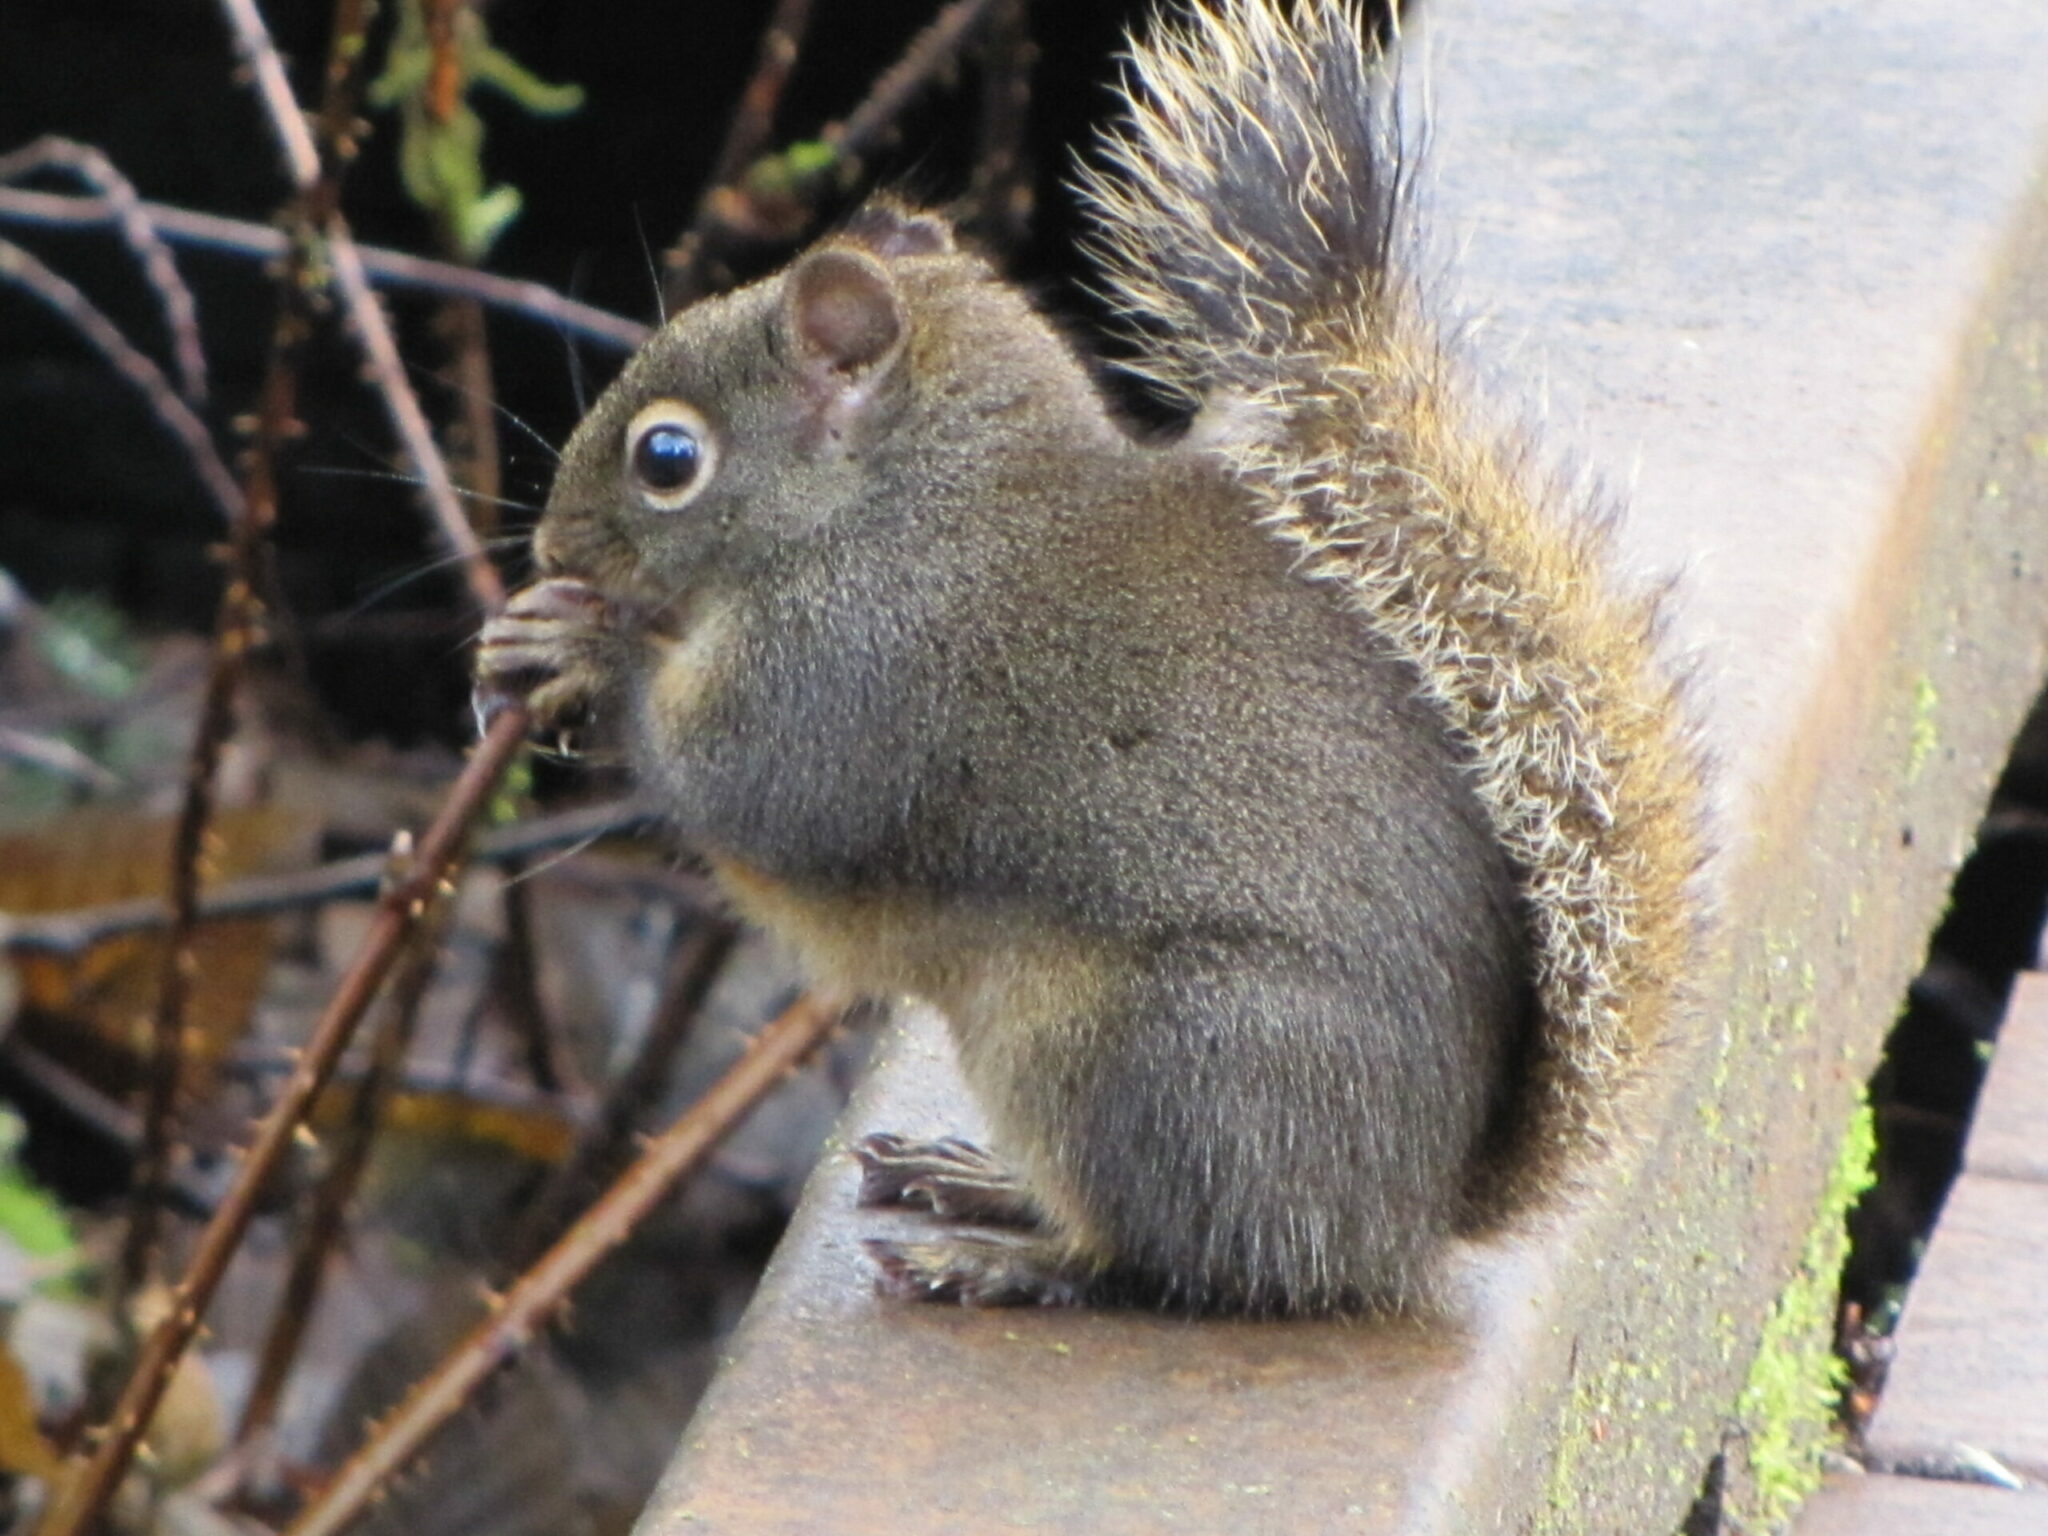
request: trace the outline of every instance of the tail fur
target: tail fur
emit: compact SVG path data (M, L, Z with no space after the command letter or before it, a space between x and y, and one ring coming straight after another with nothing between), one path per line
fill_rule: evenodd
M1486 810L1524 877L1543 1014L1531 1107L1536 1148L1561 1149L1610 1129L1610 1106L1629 1065L1665 1028L1692 947L1688 887L1699 861L1697 766L1672 682L1656 668L1656 601L1613 584L1603 515L1534 474L1518 439L1482 430L1458 407L1456 382L1412 273L1404 268L1409 201L1392 72L1344 0L1211 0L1132 48L1128 123L1106 141L1106 168L1084 173L1108 294L1140 331L1140 371L1229 425L1212 439L1250 490L1266 527L1298 552L1305 576L1338 587L1376 633L1410 661L1470 760Z

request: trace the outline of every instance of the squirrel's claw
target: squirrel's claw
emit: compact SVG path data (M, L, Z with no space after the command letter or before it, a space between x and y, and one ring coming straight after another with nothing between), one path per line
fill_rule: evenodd
M878 1266L877 1293L901 1301L948 1302L974 1307L1080 1305L1089 1298L1089 1277L1079 1271L1065 1249L1051 1239L962 1234L937 1240L909 1242L870 1238L863 1244Z

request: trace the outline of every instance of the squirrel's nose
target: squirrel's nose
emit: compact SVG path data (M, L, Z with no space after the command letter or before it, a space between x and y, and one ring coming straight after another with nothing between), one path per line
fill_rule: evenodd
M535 530L532 541L532 555L536 575L543 578L557 577L564 574L563 559L553 527L544 520Z

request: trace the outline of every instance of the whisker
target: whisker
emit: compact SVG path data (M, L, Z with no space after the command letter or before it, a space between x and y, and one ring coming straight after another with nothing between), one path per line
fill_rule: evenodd
M295 473L330 477L379 480L417 486L423 483L419 477L401 472L342 466L301 465L296 467ZM462 499L538 515L544 510L540 504L477 492L457 485L453 487L455 494Z
M557 322L557 329L564 345L572 394L579 420L588 413L588 391L583 359L575 339L567 325ZM589 257L587 252L578 256L571 272L567 291L573 298L581 290L588 269Z
M494 397L460 384L420 364L408 361L407 370L444 389L484 403L544 450L552 461L559 463L560 454L557 448L534 427Z
M607 836L605 832L596 832L585 839L525 866L505 880L506 885L517 884L557 867L568 860L584 853Z
M462 563L469 557L462 553L450 553L422 561L376 587L355 604L337 616L337 621L345 624L360 617L397 592L451 566ZM486 552L518 549L525 544L527 535L520 533L480 540Z
M667 324L668 315L663 287L655 260L650 246L639 206L635 203L632 210L637 234L654 292L656 311L663 325Z

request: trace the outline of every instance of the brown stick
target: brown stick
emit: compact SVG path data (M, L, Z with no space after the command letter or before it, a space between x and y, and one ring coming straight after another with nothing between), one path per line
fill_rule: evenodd
M616 1166L645 1114L652 1108L737 938L736 929L725 921L701 922L671 953L658 1004L633 1061L612 1084L599 1111L568 1158L545 1183L523 1213L512 1249L518 1263L527 1263L558 1238L574 1210Z
M355 960L312 1032L303 1056L262 1125L229 1190L200 1238L188 1271L177 1286L167 1315L146 1338L114 1413L88 1463L65 1479L37 1536L84 1536L120 1481L255 1212L259 1198L414 925L460 849L470 822L488 799L508 762L521 747L529 721L522 710L509 710L492 723L418 847L409 877L392 884Z
M702 295L710 259L710 237L717 224L717 203L769 144L780 97L799 56L812 9L812 0L780 0L762 39L754 73L743 92L719 154L705 182L689 226L662 259L668 277L664 285L664 305L677 309Z
M870 151L924 87L954 60L989 12L995 0L955 0L912 40L904 55L878 78L868 95L844 121L827 128L823 136L837 151L842 159L856 159Z
M978 229L1002 249L1012 250L1026 239L1033 211L1033 189L1026 154L1035 48L1029 30L1028 0L1000 0L988 24L983 44L979 140L969 193Z
M500 892L504 937L493 954L485 985L485 994L498 1002L511 1028L522 1043L528 1075L535 1087L552 1094L560 1094L579 1081L579 1074L553 1033L540 992L530 886L518 876L517 865Z
M254 0L219 0L240 54L250 66L258 97L283 155L294 190L301 195L310 232L323 239L341 305L364 353L368 378L384 405L386 415L419 482L420 493L443 541L459 561L477 606L488 613L503 603L503 585L464 513L446 465L406 375L388 321L371 288L360 255L339 214L337 197L324 193L320 159Z
M304 243L294 246L279 280L269 355L255 413L255 433L246 459L241 508L230 529L227 580L220 602L208 678L189 756L174 837L168 887L172 919L158 975L142 1142L133 1178L130 1213L116 1272L116 1299L127 1298L146 1280L153 1257L172 1148L177 1089L182 1075L184 1022L195 961L193 950L202 853L214 813L214 781L248 656L262 638L262 550L278 515L278 459L297 432L298 352L311 330L306 295L307 255ZM333 23L328 91L322 117L352 122L356 104L353 84L360 70L366 0L340 0ZM337 206L348 153L338 153L301 188L291 217L308 231ZM245 55L267 90L289 91L268 38L245 39ZM232 13L243 1L229 0Z
M291 88L282 62L254 0L220 0L238 57L242 60L259 100L263 104L284 163L287 178L294 190L302 193L313 186L320 176L321 158L310 129Z
M345 1119L331 1136L331 1161L312 1195L312 1203L296 1241L288 1274L259 1355L256 1369L234 1442L243 1446L273 1426L296 1355L319 1304L329 1258L341 1236L388 1099L400 1082L424 997L438 969L440 948L453 908L453 894L438 890L430 903L430 914L416 925L406 942L406 952L384 1001L367 1068L350 1099Z
M375 893L389 868L386 856L372 853L285 875L251 877L216 887L201 895L197 915L202 923L274 914ZM0 953L76 956L110 939L163 929L170 923L170 909L160 898L139 898L71 912L15 917L0 914ZM498 829L480 839L473 861L494 864L517 863L536 855L646 828L656 817L646 805L630 800L577 809ZM716 901L707 884L678 876L664 876L659 883L693 909L710 909Z
M95 1135L132 1154L141 1147L142 1119L123 1101L104 1093L65 1066L23 1043L18 1031L0 1042L0 1068L22 1080ZM171 1187L183 1209L204 1217L215 1208L215 1188L190 1170L172 1170Z
M214 813L213 787L222 748L234 722L234 704L248 653L256 642L261 609L251 584L256 544L274 515L274 488L267 469L251 474L250 511L239 519L232 542L232 566L221 602L209 674L189 756L174 837L169 881L171 922L158 973L142 1139L132 1180L129 1215L116 1272L115 1298L125 1301L143 1285L153 1261L172 1153L177 1091L183 1072L183 1033L190 986L196 972L195 939L203 847ZM292 385L286 365L274 368L253 459L267 458L290 428ZM280 394L282 423L274 422Z
M633 350L652 333L649 326L567 297L541 283L510 278L412 254L358 243L364 269L374 284L438 293L472 295L494 308L559 328L562 332L617 350ZM282 231L269 226L142 199L135 207L166 242L266 260L285 256L289 242ZM0 187L0 221L85 228L119 221L119 208L106 197L68 195L14 187Z
M622 1241L680 1179L696 1169L741 1116L825 1039L837 1021L837 1011L807 996L762 1029L745 1054L686 1114L654 1141L590 1211L495 1303L491 1314L419 1384L290 1527L285 1536L334 1536L358 1518L367 1502L472 1395L476 1387L523 1350L570 1290Z
M790 178L769 195L750 187L745 165L723 183L713 182L700 201L700 224L693 223L696 241L680 241L669 259L687 265L669 286L670 302L686 302L700 292L718 242L791 238L808 223L814 202L831 186L849 181L860 158L876 145L923 88L952 63L986 17L994 0L956 0L914 37L903 55L878 78L867 96L846 119L826 125L819 137L836 152L821 166Z

